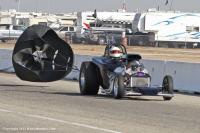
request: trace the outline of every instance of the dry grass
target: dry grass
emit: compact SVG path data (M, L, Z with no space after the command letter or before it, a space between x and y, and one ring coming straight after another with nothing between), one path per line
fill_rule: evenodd
M141 54L144 59L149 59L164 60L168 60L186 62L196 62L200 63L200 49L184 49L168 48L164 48L146 47L128 46L127 49L128 53L134 53ZM76 54L91 55L101 55L105 52L104 51L105 46L93 45L71 45L73 49Z
M184 49L168 48L164 48L146 47L128 46L127 49L128 53L134 53L141 54L144 59L152 59L161 60L165 60L169 61L170 60L174 61L189 62L196 62L200 63L200 49ZM72 45L71 43L71 46L75 54L90 55L103 55L105 47L105 45L92 45L74 44ZM13 49L14 45L14 43L0 43L0 48Z

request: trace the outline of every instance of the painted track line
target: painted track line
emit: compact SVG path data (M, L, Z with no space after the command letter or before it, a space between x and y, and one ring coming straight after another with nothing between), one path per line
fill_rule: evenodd
M45 120L52 121L60 123L63 123L69 125L80 127L86 128L90 129L97 130L109 133L123 133L121 132L112 130L98 127L94 126L81 123L74 122L62 120L54 118L44 116L29 114L24 113L20 112L17 112L5 109L0 108L0 112L10 113L18 115L27 117L32 118L42 119Z

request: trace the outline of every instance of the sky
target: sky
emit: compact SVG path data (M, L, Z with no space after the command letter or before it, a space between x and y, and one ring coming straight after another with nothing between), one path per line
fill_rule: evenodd
M92 11L97 8L97 11L115 11L118 9L122 8L122 5L124 0L0 0L0 9L3 10L14 9L18 10L18 2L20 1L19 7L19 11L35 11L39 12L39 11L43 12L52 13L65 13L69 12L86 11ZM200 12L200 1L198 0L168 0L168 4L166 5L165 5L167 0L125 0L127 9L127 11L133 12L131 11L144 11L150 8L158 8L158 5L160 10L171 10L169 9L174 10L186 12Z

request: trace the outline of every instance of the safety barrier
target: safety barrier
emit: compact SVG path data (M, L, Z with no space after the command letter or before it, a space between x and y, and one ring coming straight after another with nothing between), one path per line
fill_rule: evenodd
M0 49L0 71L9 72L14 72L13 66L12 63L12 50L4 49Z
M142 60L142 61L152 77L152 86L161 86L162 84L163 77L166 75L170 75L173 77L174 83L174 88L179 91L187 92L191 92L191 93L195 92L200 93L200 63L195 63L179 62L171 61L151 60ZM14 72L12 65L12 59L11 61L12 51L10 50L4 49L0 49L0 71L10 72ZM80 66L83 61L87 61L91 60L93 56L83 55L75 55L75 58L74 65L80 68ZM79 75L79 71L75 70L74 70L65 78L67 79L78 80Z

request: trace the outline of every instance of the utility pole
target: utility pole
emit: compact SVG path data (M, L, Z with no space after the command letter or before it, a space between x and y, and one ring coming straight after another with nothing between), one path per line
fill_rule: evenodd
M156 1L157 10L160 11L160 4L159 0Z
M17 4L17 12L19 12L20 8L20 0L16 0Z
M170 7L170 11L171 11L173 3L173 0L171 0Z
M48 4L48 8L47 11L49 15L50 13L50 1L48 0L47 3L48 1L47 6Z
M124 0L123 2L123 6L122 7L123 11L126 11L127 9L126 5L126 1Z

